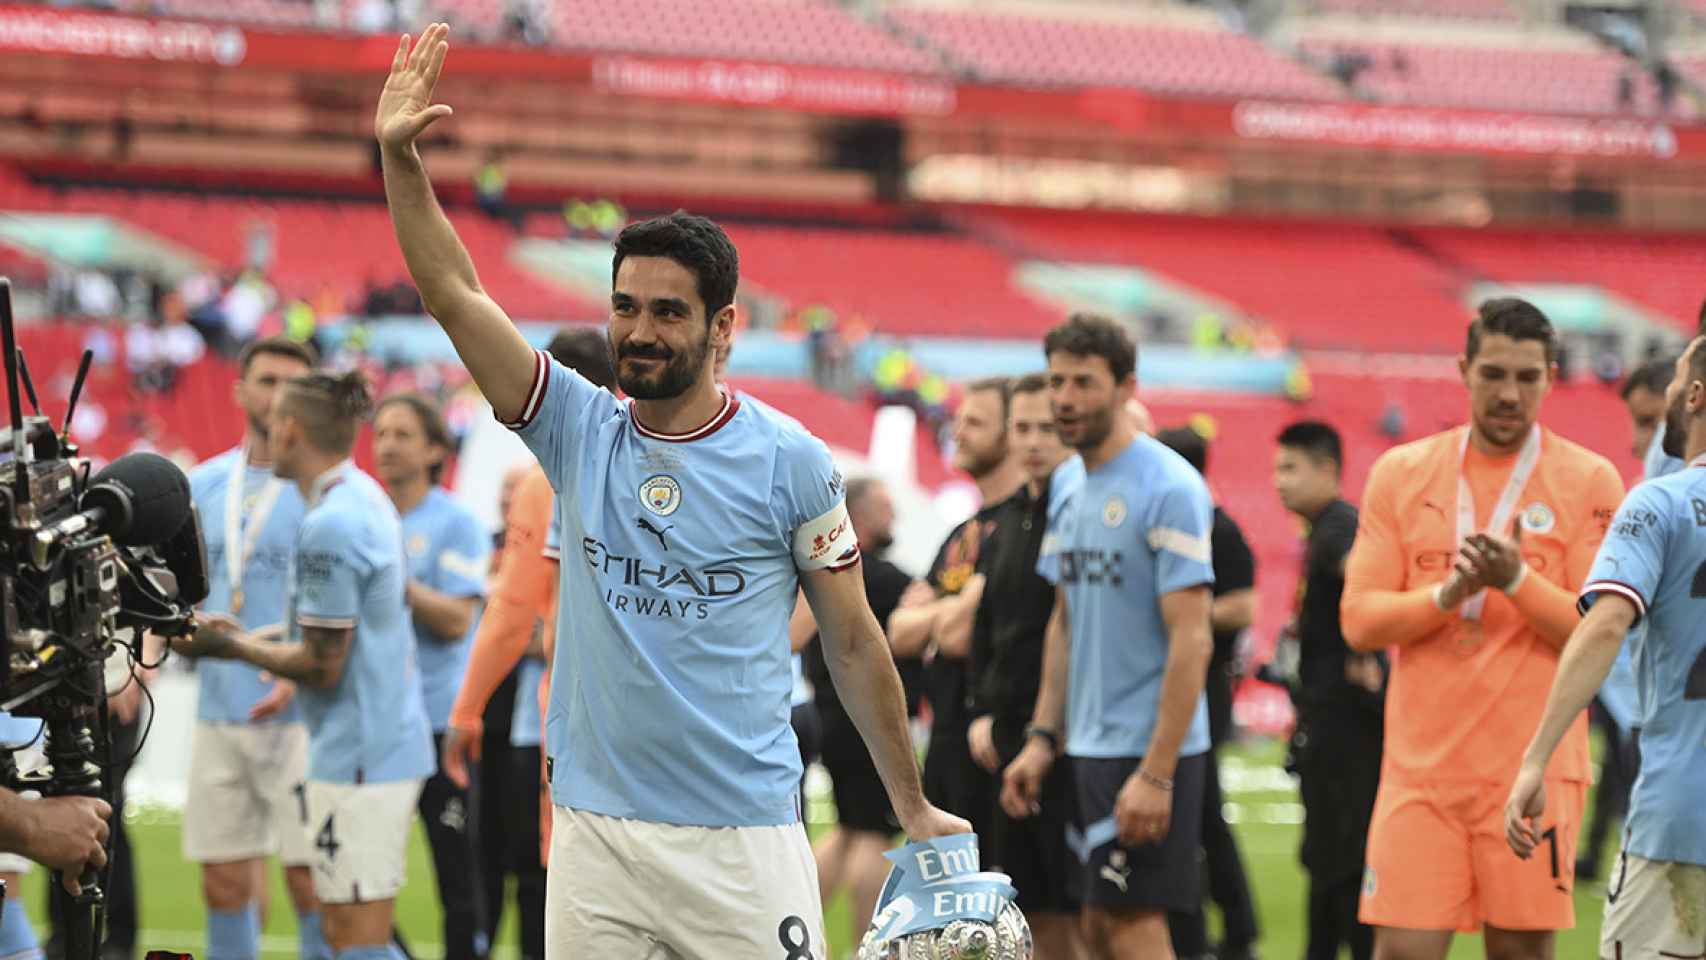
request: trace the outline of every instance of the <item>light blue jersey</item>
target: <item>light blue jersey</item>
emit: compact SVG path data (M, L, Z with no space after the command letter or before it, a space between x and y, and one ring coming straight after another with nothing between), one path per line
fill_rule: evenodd
M1171 592L1214 583L1211 557L1212 501L1200 476L1188 462L1154 439L1140 435L1131 445L1095 470L1085 470L1081 459L1073 458L1056 471L1070 489L1051 497L1053 517L1038 558L1038 573L1064 588L1071 636L1066 753L1091 758L1136 758L1147 752L1156 717L1170 641L1160 611L1160 597ZM1179 755L1199 754L1209 748L1206 702L1200 695Z
M805 676L802 656L796 653L792 655L791 664L793 684L790 702L790 707L797 707L812 701L814 694L811 686ZM741 405L751 407L802 431L806 430L798 420L751 395L743 391L737 391Z
M1583 610L1604 594L1617 594L1634 604L1641 619L1630 639L1638 698L1636 724L1640 729L1641 766L1627 819L1627 850L1650 860L1706 864L1706 685L1706 543L1706 471L1697 467L1640 484L1627 497L1615 517L1582 590Z
M1653 438L1643 459L1643 480L1651 480L1670 475L1684 469L1685 463L1681 458L1669 456L1663 449L1666 427L1665 421L1661 419L1654 433Z
M824 444L802 430L727 393L717 417L691 433L665 437L641 426L630 407L540 352L529 402L515 427L539 459L557 494L564 557L545 746L553 762L552 798L558 805L612 817L712 828L796 823L800 756L789 721L792 677L787 627L802 570L847 568L858 562L856 539L846 518L843 483Z
M483 597L490 558L490 539L475 515L436 485L401 520L410 578L436 591L458 598ZM477 616L463 637L444 637L417 621L414 625L424 701L433 733L443 732L448 726L450 712L466 672L474 634L478 624Z
M1632 660L1638 633L1645 630L1645 625L1636 626L1629 639L1620 649L1612 670L1601 687L1599 699L1612 719L1625 734L1637 727L1637 693ZM1683 460L1664 453L1663 445L1666 429L1662 418L1643 459L1643 480L1653 480L1672 474L1684 468Z
M336 685L327 691L302 685L298 693L309 732L308 778L329 783L372 783L424 778L435 770L431 736L423 704L410 619L404 596L406 573L401 528L395 509L378 483L346 461L316 480L300 530L294 567L291 618L293 638L300 642L302 627L354 628L355 632L343 673Z
M38 718L17 716L0 710L0 747L13 752L28 747L42 749L45 745L42 740L42 732L43 722Z
M226 496L236 467L243 459L243 450L238 447L201 464L188 474L192 496L200 517L207 554L210 593L201 607L205 612L230 614L233 600L228 565L230 551L243 552L252 518L271 501L241 574L242 609L234 616L248 632L284 623L290 568L305 504L295 484L274 477L269 467L245 466L243 472L238 544L228 544ZM204 659L196 663L199 686L197 716L204 723L249 724L250 709L272 688L274 682L262 680L259 668L239 661ZM264 722L299 722L301 718L295 702Z
M546 663L541 656L527 655L522 658L517 667L517 687L512 716L510 742L512 747L540 747L542 742L541 714L539 696L539 688L546 671Z

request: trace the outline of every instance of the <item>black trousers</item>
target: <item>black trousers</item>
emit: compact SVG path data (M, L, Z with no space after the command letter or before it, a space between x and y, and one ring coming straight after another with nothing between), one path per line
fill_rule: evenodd
M476 838L478 817L476 790L457 788L440 767L425 783L418 804L433 858L438 890L443 912L445 960L479 960L487 955L490 945L486 935L485 905ZM439 734L434 737L435 755L441 753L443 736ZM478 783L479 770L470 768L471 783Z
M480 765L477 778L478 796L489 800L475 805L478 811L477 831L482 893L485 910L485 925L483 929L488 944L495 941L505 905L506 880L511 871L508 853L511 840L506 808L496 798L507 797L511 788L513 767L506 759L511 749L511 730L517 682L517 670L512 670L490 699L483 715L482 756L489 761Z
M1373 929L1356 920L1365 865L1366 843L1378 790L1383 745L1378 716L1354 702L1333 702L1303 716L1292 740L1301 797L1306 812L1301 861L1310 876L1308 958L1335 959L1341 943L1349 946L1357 960L1371 957Z
M542 751L540 747L510 747L509 754L508 805L492 802L492 807L507 807L509 848L507 862L516 879L516 897L519 916L521 960L541 960L544 956L544 910L546 890L546 873L541 857L541 811Z
M111 844L108 881L105 889L106 905L106 935L101 953L109 960L129 960L134 957L139 924L135 865L125 825L125 781L130 770L132 754L137 750L141 729L141 723L119 724L115 716L112 721L111 760L112 815L109 820ZM50 934L44 948L45 955L55 958L64 957L65 929L59 899L51 892L56 888L51 871L41 871L48 890ZM145 721L145 714L138 719Z
M1373 954L1373 928L1358 922L1358 911L1362 884L1360 878L1348 877L1334 882L1322 883L1311 879L1308 904L1308 936L1306 960L1338 960L1341 944L1349 946L1354 960L1370 960Z
M1235 837L1224 818L1224 800L1218 772L1218 750L1217 746L1210 754L1203 795L1203 863L1206 873L1205 888L1223 915L1223 944L1229 951L1247 948L1255 943L1259 932L1248 878ZM1169 913L1168 922L1175 953L1183 959L1208 953L1206 916L1199 911Z

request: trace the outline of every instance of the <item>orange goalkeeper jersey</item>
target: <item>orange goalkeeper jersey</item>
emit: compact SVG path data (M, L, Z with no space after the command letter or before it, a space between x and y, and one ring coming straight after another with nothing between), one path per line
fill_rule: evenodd
M524 654L539 620L548 616L552 606L558 565L545 557L542 551L552 516L553 492L542 469L535 467L517 486L505 522L505 545L486 609L479 624L464 681L452 709L450 725L475 732L481 729L483 712L491 696ZM548 631L554 622L553 617L544 621Z
M1623 495L1621 480L1609 460L1544 430L1539 459L1514 506L1528 575L1512 596L1490 589L1479 622L1467 621L1456 611L1438 611L1431 590L1449 575L1458 546L1457 508L1460 468L1473 494L1476 530L1484 532L1519 458L1515 454L1495 458L1463 445L1467 427L1460 427L1389 450L1375 464L1365 490L1355 544L1347 562L1341 621L1348 643L1359 650L1393 647L1391 680L1386 703L1385 772L1432 781L1510 782L1541 717L1564 642L1578 620L1574 600ZM1552 778L1585 781L1590 778L1585 715L1575 723L1547 773Z

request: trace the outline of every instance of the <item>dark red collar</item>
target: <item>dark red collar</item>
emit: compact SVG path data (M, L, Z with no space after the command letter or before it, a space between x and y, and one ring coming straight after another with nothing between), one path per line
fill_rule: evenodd
M634 406L634 401L628 401L631 419L637 432L646 438L675 443L684 443L704 439L717 431L733 419L739 408L740 402L738 396L728 390L720 390L723 400L723 405L711 419L697 428L681 434L667 434L649 429L640 420Z

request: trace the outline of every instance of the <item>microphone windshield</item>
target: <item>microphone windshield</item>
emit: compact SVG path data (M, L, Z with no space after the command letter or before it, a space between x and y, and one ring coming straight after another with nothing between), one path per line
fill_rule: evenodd
M190 517L192 500L188 480L183 471L169 459L154 453L136 452L118 458L93 477L80 503L82 510L101 509L105 516L99 528L118 544L126 546L149 546L163 543L174 535Z

